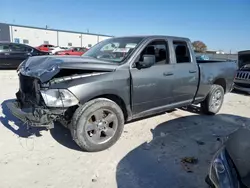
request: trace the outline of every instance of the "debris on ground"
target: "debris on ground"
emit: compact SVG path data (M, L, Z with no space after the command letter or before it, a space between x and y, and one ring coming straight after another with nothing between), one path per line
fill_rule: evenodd
M98 175L96 174L95 174L92 179L91 181L94 183L97 182Z
M198 140L196 140L196 143L199 145L205 145L205 142Z
M198 159L194 157L185 157L181 159L181 161L186 163L193 164L197 164L198 163Z
M181 164L185 171L189 173L192 173L193 171L191 167L191 165L196 164L198 163L198 159L194 157L185 157L181 159Z
M97 179L93 178L92 181L93 182L97 182Z
M181 162L181 164L185 171L189 173L192 173L194 171L186 164L188 163Z

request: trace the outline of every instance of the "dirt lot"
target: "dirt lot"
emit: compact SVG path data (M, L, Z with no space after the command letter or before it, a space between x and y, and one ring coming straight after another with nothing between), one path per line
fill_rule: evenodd
M184 188L206 187L204 180L210 160L216 148L216 137L225 136L242 125L246 125L250 124L250 97L243 94L236 94L232 93L227 95L221 113L212 117L201 115L198 108L192 108L184 110L180 110L135 122L126 125L121 139L111 148L105 151L96 153L88 153L82 152L72 140L68 130L59 125L50 131L34 129L31 132L27 131L25 126L10 114L6 108L6 100L13 99L18 88L18 83L17 76L15 71L0 71L0 99L2 106L0 117L1 124L0 129L0 188L24 188L28 187L39 188L101 188L111 188L168 187L175 188L186 187ZM180 163L181 157L192 156L199 158L198 164L192 166L193 173L187 173Z

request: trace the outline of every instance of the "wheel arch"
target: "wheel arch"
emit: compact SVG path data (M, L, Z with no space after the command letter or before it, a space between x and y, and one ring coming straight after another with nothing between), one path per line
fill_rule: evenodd
M92 98L87 101L93 100L99 98L105 98L110 100L116 103L121 109L123 113L124 117L125 121L126 120L130 119L131 115L130 111L126 105L125 101L119 96L114 94L101 94L103 95L99 95Z
M218 78L214 80L213 84L219 85L224 89L224 93L226 93L227 89L227 86L225 78Z

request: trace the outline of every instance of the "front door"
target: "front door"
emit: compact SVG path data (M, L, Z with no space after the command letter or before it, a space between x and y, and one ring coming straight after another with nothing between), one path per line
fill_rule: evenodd
M156 60L156 64L148 68L139 69L135 67L131 68L132 86L132 108L133 114L138 114L142 112L145 112L160 108L169 105L173 103L173 98L172 94L174 77L173 72L173 65L170 64L168 46L167 41L163 40L155 40L150 42L149 42L147 46L143 49L138 58L139 61L143 61L142 60L143 55L154 55Z

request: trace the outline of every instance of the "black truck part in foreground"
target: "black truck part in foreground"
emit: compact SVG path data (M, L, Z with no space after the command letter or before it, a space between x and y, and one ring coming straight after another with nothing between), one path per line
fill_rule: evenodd
M52 56L32 57L24 61L18 69L20 81L20 88L16 95L18 100L7 104L12 113L21 120L30 122L30 126L45 126L52 129L54 121L58 120L71 130L72 137L83 150L90 151L99 151L110 147L118 140L122 133L124 125L128 121L152 115L192 104L201 104L201 108L205 114L216 114L221 108L225 94L231 91L237 67L236 63L231 61L197 61L189 39L177 37L157 36L137 36L135 37L123 37L107 39L94 46L81 57L61 56Z
M234 89L249 93L250 95L250 50L245 50L247 51L242 51L238 52L238 63L239 69L235 77L234 84Z

